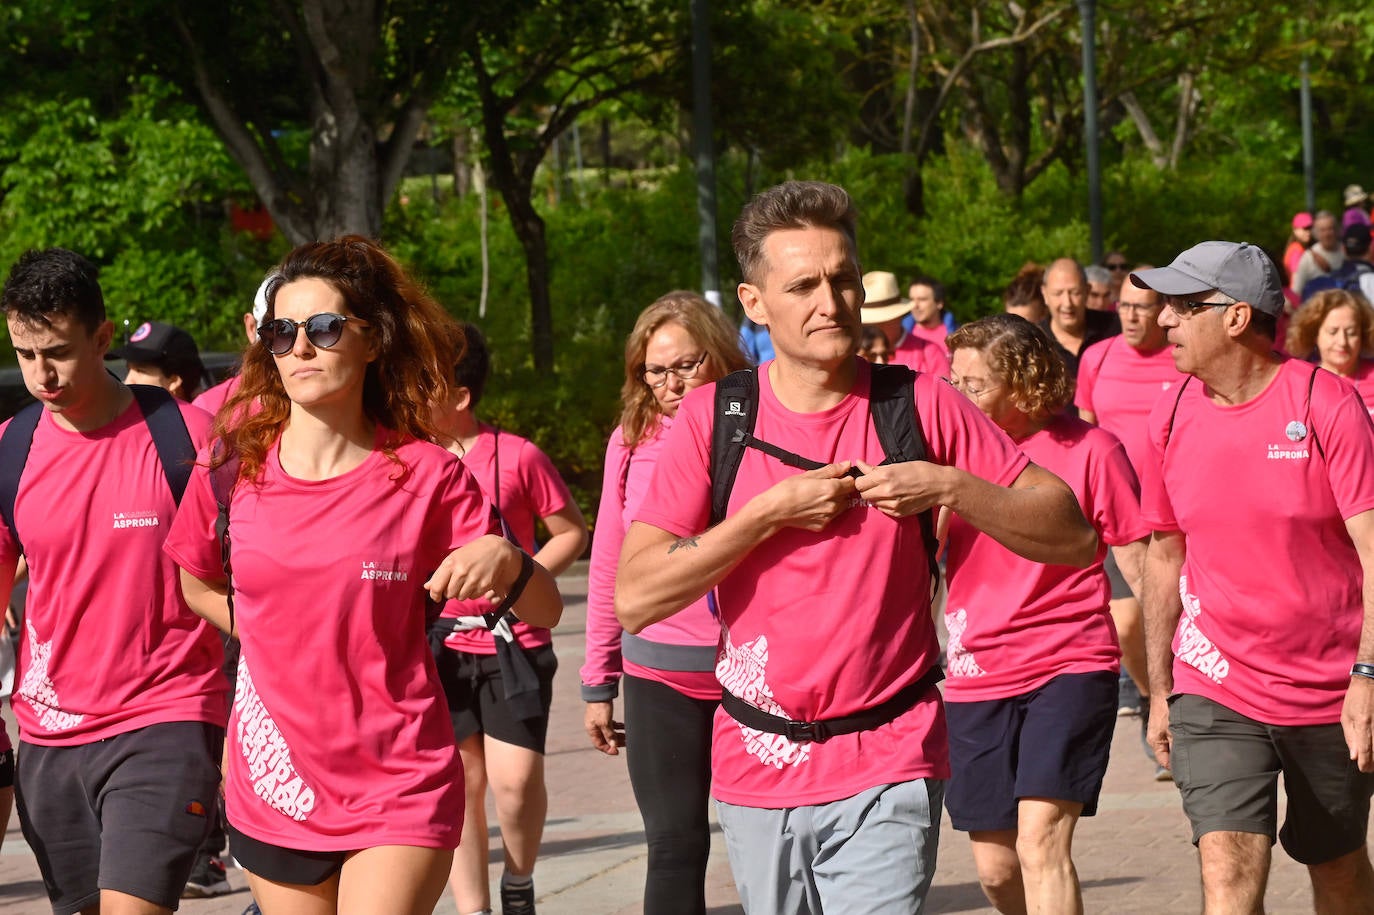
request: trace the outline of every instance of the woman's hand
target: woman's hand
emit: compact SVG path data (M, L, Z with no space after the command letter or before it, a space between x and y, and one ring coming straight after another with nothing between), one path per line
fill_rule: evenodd
M521 551L503 538L489 533L449 553L423 587L436 602L452 599L466 600L484 598L499 602L519 574L521 565Z
M625 745L624 724L613 720L613 701L598 701L585 703L584 726L594 747L605 754L613 756L619 754L619 748Z

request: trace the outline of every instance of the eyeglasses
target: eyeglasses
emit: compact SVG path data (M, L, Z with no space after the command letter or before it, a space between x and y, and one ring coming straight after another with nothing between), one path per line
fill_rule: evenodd
M361 327L370 326L359 319L334 313L320 313L310 316L301 323L285 318L280 318L260 324L257 333L259 339L274 356L287 354L294 346L298 336L298 329L304 327L307 339L313 346L325 349L331 348L339 342L344 332L345 323L351 320Z
M709 353L705 352L695 361L685 361L674 366L665 367L645 364L641 369L640 378L651 388L657 389L661 387L667 382L668 374L672 374L684 381L693 379L696 375Z
M1117 302L1117 312L1132 311L1150 312L1159 310L1161 307L1161 303L1150 304L1142 303Z
M1176 297L1167 298L1168 307L1178 316L1185 317L1195 314L1205 309L1229 307L1230 303L1197 301Z
M1129 265L1125 262L1112 262L1104 264L1107 269L1113 272L1125 272L1129 270Z
M971 387L962 379L952 379L951 383L954 388L977 400L981 400L981 397L995 390L1004 386L1002 383L994 383L982 388L975 389Z

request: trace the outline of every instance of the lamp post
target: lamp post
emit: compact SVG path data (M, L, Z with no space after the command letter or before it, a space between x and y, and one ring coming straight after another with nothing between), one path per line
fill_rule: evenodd
M722 303L719 282L716 229L717 211L711 107L711 49L709 31L709 0L691 0L693 79L693 139L696 175L702 286L704 297L719 307Z
M1098 103L1095 76L1095 14L1096 0L1078 0L1082 26L1082 62L1084 97L1084 124L1088 187L1091 255L1092 263L1100 262L1103 252L1103 235L1097 111Z
M1301 61L1300 107L1306 208L1309 213L1316 213L1314 147L1312 113L1311 88L1308 57L1304 55Z

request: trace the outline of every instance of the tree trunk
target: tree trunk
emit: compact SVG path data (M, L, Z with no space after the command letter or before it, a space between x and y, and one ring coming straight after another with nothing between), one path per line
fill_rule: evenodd
M545 229L545 224L531 203L532 187L526 187L511 193L503 192L512 226L525 254L531 308L532 352L535 371L543 374L552 374L554 369L550 291L550 280Z

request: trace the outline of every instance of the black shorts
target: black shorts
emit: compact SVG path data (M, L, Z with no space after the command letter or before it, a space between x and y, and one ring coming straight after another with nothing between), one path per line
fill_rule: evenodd
M1094 816L1108 762L1116 718L1118 674L1112 671L1058 675L1037 689L1011 698L971 702L946 702L946 713L949 736L951 775L944 800L953 826L962 832L1016 829L1019 799L1030 797L1082 803L1082 816Z
M343 851L331 852L313 852L282 847L247 836L230 825L226 829L231 854L244 870L258 877L277 883L314 886L324 882L340 871L348 853Z
M16 768L17 805L24 836L35 853L55 915L70 915L98 902L101 889L125 893L171 909L176 909L199 847L208 832L217 800L220 776L215 748L224 740L222 728L197 722L176 722L152 725L85 745L62 747L41 746L21 741Z
M15 757L14 750L12 749L0 753L0 790L13 787L15 776Z
M1171 767L1193 830L1193 843L1212 830L1267 835L1272 843L1277 837L1291 858L1306 866L1326 863L1362 847L1365 842L1374 774L1362 773L1350 758L1341 725L1279 726L1260 723L1200 695L1170 696ZM1288 803L1282 830L1277 829L1277 781L1281 771Z
M558 663L551 645L526 650L526 654L539 680L540 716L521 720L514 716L504 698L503 680L497 657L457 651L444 647L436 637L432 642L436 663L449 707L456 741L460 742L475 734L482 733L494 739L544 754L553 682Z

